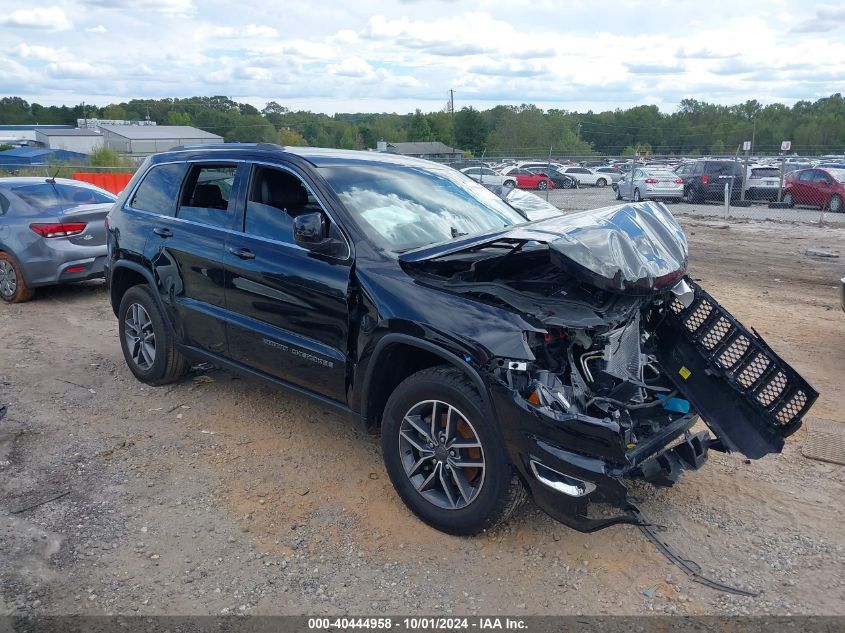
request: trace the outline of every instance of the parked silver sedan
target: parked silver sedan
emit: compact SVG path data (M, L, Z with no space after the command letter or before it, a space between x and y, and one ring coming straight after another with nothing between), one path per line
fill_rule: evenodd
M683 197L684 183L674 172L662 169L656 169L636 168L633 173L633 178L629 172L616 183L616 200L630 199L636 202L648 199L661 199L679 203Z
M10 303L22 302L31 298L35 287L85 280L103 276L107 251L104 221L116 198L110 193L90 184L74 180L27 177L0 178L0 299Z

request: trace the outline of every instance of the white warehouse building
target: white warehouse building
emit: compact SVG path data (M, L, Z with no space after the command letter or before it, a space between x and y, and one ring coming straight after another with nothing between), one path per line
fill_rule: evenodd
M140 156L166 151L178 146L214 143L223 143L223 137L189 126L137 125L101 125L97 127L102 132L106 147L122 153Z
M37 145L51 149L58 149L87 154L90 154L104 145L103 135L95 130L83 129L61 129L35 128L35 140Z

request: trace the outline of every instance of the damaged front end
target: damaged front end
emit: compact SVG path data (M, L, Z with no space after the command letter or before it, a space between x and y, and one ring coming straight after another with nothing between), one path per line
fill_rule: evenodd
M516 310L540 330L522 333L532 358L488 358L482 367L512 463L517 467L536 501L548 514L578 530L591 531L622 522L638 522L630 508L625 479L643 479L661 487L674 484L683 470L695 470L705 462L708 450L738 451L754 459L782 449L784 438L796 430L818 394L755 334L745 328L686 275L687 250L683 232L662 204L644 203L540 221L464 248L404 260L405 267L419 282ZM610 516L593 516L589 503L609 504L615 509ZM690 430L700 415L713 434Z

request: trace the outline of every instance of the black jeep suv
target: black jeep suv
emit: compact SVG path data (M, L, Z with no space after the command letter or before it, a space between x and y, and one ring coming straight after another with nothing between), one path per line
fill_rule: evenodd
M784 437L795 431L818 394L756 335L746 329L686 275L687 245L683 232L661 203L630 204L534 221L475 182L448 167L393 155L256 144L185 147L147 158L108 216L107 277L126 363L138 379L154 386L177 380L199 359L256 376L352 413L365 430L381 433L385 464L397 492L413 512L433 527L455 534L472 534L503 520L526 492L550 515L582 531L637 520L623 482L634 477L670 486L684 469L699 468L710 449L739 451L754 459L782 449ZM616 517L591 517L591 500L616 505ZM715 436L690 430L700 414Z
M730 160L699 160L694 162L681 164L675 169L675 173L684 180L684 196L691 203L698 203L707 200L725 200L725 186L728 185L730 200L738 200L742 192L743 180L742 165Z

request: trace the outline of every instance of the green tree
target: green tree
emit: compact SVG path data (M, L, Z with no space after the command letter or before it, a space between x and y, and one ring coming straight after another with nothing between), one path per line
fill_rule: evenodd
M417 109L411 120L408 136L411 141L430 141L432 135L430 125L426 116L418 109Z
M478 111L471 107L464 107L458 112L454 114L454 134L456 147L464 150L468 150L477 155L481 154L486 146L487 142L487 137L489 132L487 123L482 115Z
M278 143L285 146L307 146L308 144L305 138L298 133L288 128L282 128L278 133Z

